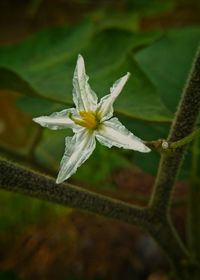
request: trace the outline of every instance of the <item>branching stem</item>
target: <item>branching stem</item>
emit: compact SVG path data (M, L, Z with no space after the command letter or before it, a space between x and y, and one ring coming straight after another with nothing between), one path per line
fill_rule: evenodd
M190 257L171 223L169 213L169 208L171 204L171 198L174 184L178 174L188 142L193 138L196 132L193 132L200 110L200 52L198 51L196 56L178 107L176 115L167 140L168 143L174 143L175 152L171 153L162 153L159 168L150 202L147 208L139 208L127 203L97 194L69 184L56 185L53 179L7 161L4 159L0 159L0 188L24 194L68 206L88 211L128 223L141 226L149 232L158 243L166 254L176 270L177 277L182 280L186 280L191 279L195 280L200 279L200 273L198 265Z
M16 192L59 204L74 208L88 211L127 223L140 226L149 232L158 243L171 261L175 264L180 259L186 259L188 256L186 250L173 238L173 230L169 226L167 221L159 221L157 216L148 207L144 208L137 207L127 203L101 195L67 183L57 185L54 179L25 168L16 164L10 162L4 159L0 159L0 188L11 191Z
M199 48L195 57L186 85L183 92L183 95L179 103L175 118L173 123L167 140L169 143L177 142L191 134L194 128L199 114L200 108L200 51ZM154 209L160 217L168 215L170 205L171 201L171 196L174 184L178 174L187 145L185 145L176 149L174 153L170 153L162 154L156 179L150 203L150 207Z
M200 135L200 128L197 129L185 137L180 140L174 142L170 144L170 148L172 149L176 149L190 143L192 141Z

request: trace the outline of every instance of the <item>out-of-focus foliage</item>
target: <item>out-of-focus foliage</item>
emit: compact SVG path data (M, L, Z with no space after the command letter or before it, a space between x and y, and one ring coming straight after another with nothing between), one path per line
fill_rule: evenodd
M80 51L85 58L87 71L90 76L91 84L100 96L107 93L113 82L125 72L130 71L133 75L126 88L126 94L121 94L121 100L116 103L116 110L130 116L147 120L163 121L170 120L170 115L167 110L161 102L159 96L154 87L142 73L135 62L133 61L131 51L147 44L158 38L158 33L134 33L117 30L108 30L95 34L95 28L89 23L82 23L77 27L67 32L63 32L64 27L60 30L43 32L26 42L16 46L2 48L0 58L2 70L5 68L18 76L19 78L15 85L26 82L27 87L24 87L24 93L35 93L54 101L68 104L72 104L72 76L74 69L77 55ZM8 78L4 80L3 86L9 87L10 83L9 73L7 72ZM8 84L4 85L7 80Z
M152 140L157 138L166 137L169 126L165 123L170 123L192 62L198 43L200 35L200 27L196 26L172 29L161 32L135 32L121 30L117 28L109 28L99 31L92 22L81 22L77 27L59 27L40 32L21 44L0 48L0 59L1 73L5 79L0 79L0 87L19 90L25 95L18 103L19 107L31 116L36 116L65 108L72 105L72 77L77 56L80 52L85 58L87 71L93 89L101 96L107 94L114 81L128 71L133 74L115 105L116 112L120 118L125 117L127 125L135 133L144 139ZM64 137L68 131L56 132L43 130L42 139L35 148L34 157L40 165L54 171L58 169L60 159L63 153ZM114 166L109 158L114 153L104 148L106 154L102 157L95 151L93 159L86 163L78 177L83 174L82 178L88 180L86 175L93 174L96 169L94 162L96 157L99 174L92 176L95 183L99 177L105 178L105 170L111 171L109 166ZM156 156L153 152L148 155L139 154L135 153L135 162L133 157L133 162L148 171L155 173L157 166ZM123 167L122 154L118 159L118 165ZM98 166L100 162L103 167ZM90 169L92 172L85 171Z
M154 84L161 94L161 98L166 106L171 112L175 112L176 107L178 102L192 62L199 43L200 43L200 27L185 27L187 28L175 29L170 31L165 35L160 38L155 42L146 48L145 48L136 54L136 60L139 64L142 69Z

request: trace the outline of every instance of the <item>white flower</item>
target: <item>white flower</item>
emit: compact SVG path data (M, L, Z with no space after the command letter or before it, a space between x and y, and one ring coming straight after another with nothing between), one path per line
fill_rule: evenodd
M73 137L65 137L65 152L60 164L60 170L57 178L56 183L60 183L67 179L76 172L77 168L87 160L94 150L96 145L96 139L103 145L110 147L114 146L144 152L150 152L149 148L143 144L142 140L131 133L123 126L117 118L112 118L113 114L113 103L120 93L128 79L130 74L128 73L114 83L110 90L110 94L103 97L98 104L98 99L95 93L90 87L88 81L89 79L85 72L85 67L83 57L79 54L73 78L73 98L76 108L72 108L51 114L50 116L43 116L35 118L33 120L43 126L54 130L66 128L71 128L75 134Z

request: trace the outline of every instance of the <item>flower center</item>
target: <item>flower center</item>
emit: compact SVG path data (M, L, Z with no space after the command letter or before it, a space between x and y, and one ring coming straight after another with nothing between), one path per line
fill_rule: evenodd
M95 113L91 112L88 112L82 111L81 110L80 115L82 119L83 120L74 120L75 123L82 126L87 128L90 129L96 129L98 125L98 121Z

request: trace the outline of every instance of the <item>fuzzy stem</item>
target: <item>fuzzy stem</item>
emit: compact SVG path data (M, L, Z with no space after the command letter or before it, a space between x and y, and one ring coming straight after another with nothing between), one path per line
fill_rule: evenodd
M177 276L182 280L189 279L199 279L199 271L196 267L190 260L187 252L176 233L169 219L169 208L171 200L171 195L174 184L187 146L183 146L176 149L174 153L166 154L162 154L159 169L149 207L145 208L141 208L135 207L129 204L78 188L69 184L56 185L53 179L26 169L8 162L4 160L0 160L0 188L25 194L42 199L88 211L125 222L141 226L147 230L157 241L175 267L177 272ZM200 57L199 52L196 56L185 88L168 139L169 142L173 142L178 141L191 133L195 125L200 109L200 90L199 86L200 78ZM194 272L191 278L191 267ZM185 262L189 266L183 266Z
M170 148L172 149L176 149L189 143L195 139L196 137L200 135L200 129L197 129L185 137L180 140L177 141L170 144Z
M183 146L179 147L172 153L166 153L161 155L161 159L159 164L159 168L150 201L149 206L155 216L157 216L159 220L163 221L162 225L164 226L165 221L169 221L168 225L171 229L172 234L171 235L173 242L178 243L184 252L185 248L175 230L170 222L169 208L170 208L172 192L183 158L187 145ZM167 140L169 143L178 141L188 136L194 129L200 110L200 48L198 50L194 60L180 102ZM194 263L191 257L189 261L183 262L180 257L176 262L177 257L172 254L171 259L175 265L174 266L174 270L179 279L191 279L196 280L200 278L199 264ZM163 236L160 237L163 244ZM175 247L173 252L175 252Z
M127 203L85 190L67 183L57 185L54 179L32 171L2 159L0 159L0 188L28 195L37 198L74 208L85 210L108 217L129 223L140 224L145 228L152 223L148 209L144 208L134 207Z
M171 130L168 137L168 142L173 142L178 141L183 138L189 135L193 130L197 120L199 114L200 108L200 49L198 49L197 53L194 60L186 85L184 89L183 94L178 107L174 121L172 125ZM154 188L150 202L150 207L161 217L168 215L172 192L174 184L178 174L187 145L176 149L174 153L167 154L163 154L160 161L158 174L155 183Z
M174 237L174 233L167 221L160 221L156 215L148 208L141 208L133 206L130 204L95 193L83 189L66 183L57 185L54 179L32 171L25 168L2 159L0 159L0 188L7 190L24 194L37 198L49 201L70 207L88 211L124 222L131 224L137 225L147 230L158 243L168 258L174 264L179 265L180 260L184 260L188 259L188 255L186 251L178 241Z

